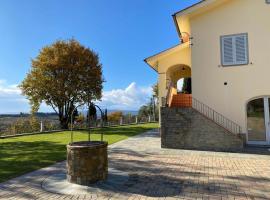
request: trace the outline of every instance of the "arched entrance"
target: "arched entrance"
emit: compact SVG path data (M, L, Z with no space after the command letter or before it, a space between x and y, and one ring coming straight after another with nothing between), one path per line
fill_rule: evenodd
M247 103L247 127L248 131L247 135L248 143L251 144L266 145L270 145L270 121L269 112L270 104L270 100L269 96L265 96L263 97L255 98L251 100Z
M167 88L172 87L177 88L179 93L180 91L179 85L177 86L178 81L182 79L183 79L183 92L186 93L191 94L191 69L189 66L185 65L176 65L169 68L166 73L167 84Z
M192 103L192 99L191 92L192 94L191 85L191 69L189 66L185 65L176 65L169 68L166 73L166 77L167 83L166 81L167 87L167 92L166 103L168 107L191 107ZM181 82L181 88L179 88L179 79Z

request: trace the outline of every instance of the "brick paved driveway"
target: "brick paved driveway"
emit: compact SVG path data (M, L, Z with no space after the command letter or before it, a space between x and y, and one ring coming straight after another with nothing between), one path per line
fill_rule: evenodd
M116 189L110 189L97 193L92 193L81 195L65 195L55 194L44 191L41 187L42 181L51 174L60 171L64 171L64 163L59 163L53 166L36 171L11 180L0 185L0 199L101 199L203 199L270 199L270 155L259 155L248 153L224 153L160 149L160 141L157 131L150 131L150 132L122 141L110 146L110 166L122 171L128 172L130 176L129 180L124 187Z

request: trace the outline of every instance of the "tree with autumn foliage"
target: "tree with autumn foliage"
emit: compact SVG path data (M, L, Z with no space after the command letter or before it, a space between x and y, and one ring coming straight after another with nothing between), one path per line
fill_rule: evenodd
M117 111L113 112L109 114L108 113L107 119L108 117L108 121L113 122L119 122L121 118L122 116L123 118L123 113L120 111Z
M39 107L42 102L52 107L59 117L60 124L63 129L67 129L69 124L74 107L79 104L85 103L89 105L93 101L101 99L103 85L102 67L97 53L81 45L78 41L72 39L67 41L59 40L49 46L42 48L38 56L32 60L32 68L23 81L20 86L24 95L29 99L33 113L34 112L38 111Z

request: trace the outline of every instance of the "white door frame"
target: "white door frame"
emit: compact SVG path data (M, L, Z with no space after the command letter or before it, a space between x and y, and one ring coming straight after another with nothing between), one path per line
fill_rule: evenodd
M248 137L249 135L247 130L247 144L256 145L270 145L270 118L269 114L270 116L269 109L269 98L268 96L266 97L260 97L263 98L264 102L264 117L265 121L266 141L249 141Z

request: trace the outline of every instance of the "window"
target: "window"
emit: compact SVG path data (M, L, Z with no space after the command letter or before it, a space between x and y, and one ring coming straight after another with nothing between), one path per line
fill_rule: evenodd
M221 38L221 62L223 66L243 65L248 64L248 35L246 34L239 34L235 35L231 35L223 36Z

